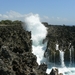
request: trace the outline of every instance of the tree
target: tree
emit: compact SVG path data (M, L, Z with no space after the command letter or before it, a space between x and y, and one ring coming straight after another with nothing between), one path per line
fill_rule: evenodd
M16 25L21 25L23 23L21 21L17 20L13 21L13 24Z
M10 20L1 20L1 24L10 25L12 24L12 21Z

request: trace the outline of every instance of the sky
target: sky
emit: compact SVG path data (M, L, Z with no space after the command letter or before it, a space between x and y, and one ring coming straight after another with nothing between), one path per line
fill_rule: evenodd
M69 25L75 25L75 0L0 0L0 20L5 19L9 19L14 20L19 19L19 20L23 19L22 17L26 16L26 15L31 13L34 14L38 14L40 18L41 22L48 22L50 24L60 24L64 25L62 24Z

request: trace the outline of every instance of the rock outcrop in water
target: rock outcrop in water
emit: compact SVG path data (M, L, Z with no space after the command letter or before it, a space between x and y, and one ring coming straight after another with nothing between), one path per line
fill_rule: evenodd
M50 73L50 75L64 75L62 73L58 73L58 69L57 68L53 68Z
M47 47L45 54L46 54L50 57L48 57L49 61L57 64L60 64L60 58L59 54L60 56L59 51L60 50L64 51L64 59L65 65L67 61L69 66L70 63L73 67L75 65L73 65L75 61L75 49L74 51L75 47L75 26L71 26L59 25L48 25L48 23L43 23L48 29L48 33L46 39L48 40ZM58 45L59 50L56 50L56 45Z

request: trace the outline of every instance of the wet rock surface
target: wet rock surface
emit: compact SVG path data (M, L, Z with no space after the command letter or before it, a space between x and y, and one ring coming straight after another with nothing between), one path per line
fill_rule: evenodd
M59 25L50 25L47 23L43 23L47 28L48 33L46 39L47 41L48 39L47 48L45 52L45 57L48 57L48 60L53 63L60 64L60 57L59 54L60 56L59 51L60 50L64 51L64 61L67 67L68 65L69 67L70 61L72 65L73 63L74 65L75 59L75 26L71 26ZM60 45L59 46L59 50L56 50L56 44ZM72 66L74 66L73 64Z
M50 73L50 75L64 75L62 73L58 73L58 69L57 68L53 68Z
M53 70L52 68L50 75L58 75L58 69L54 68Z

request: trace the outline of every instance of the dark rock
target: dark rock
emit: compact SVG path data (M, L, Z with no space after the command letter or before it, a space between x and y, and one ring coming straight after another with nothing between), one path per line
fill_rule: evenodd
M58 70L59 69L56 68L52 69L50 75L58 75Z
M58 73L58 69L57 68L53 68L50 73L49 75L64 75L62 73Z
M61 72L59 75L63 75Z
M25 31L22 27L21 25L13 25L11 26L0 26L0 75L47 75L46 73L47 65L43 64L42 64L39 66L37 62L36 63L37 58L32 52L32 43L31 36L31 32ZM36 69L39 67L41 69Z
M1 51L1 56L0 54L1 58L2 56L7 59L8 58L10 58L10 56L9 52L7 48L7 46L2 46Z
M47 65L43 63L41 65L40 64L38 69L42 70L42 71L46 72L47 68Z
M49 61L53 63L55 62L55 63L60 65L60 58L59 54L60 56L59 51L56 50L56 44L59 44L59 50L63 50L64 52L64 61L67 67L67 65L66 63L67 61L69 66L70 62L70 48L71 50L71 54L72 52L71 60L73 64L75 61L75 49L74 51L75 47L75 26L71 26L57 25L49 25L48 23L44 23L43 21L43 23L48 29L47 28L48 34L47 32L46 40L48 41L47 46L46 52L43 54L46 54L44 55L46 58L48 56ZM47 54L47 56L46 55Z

